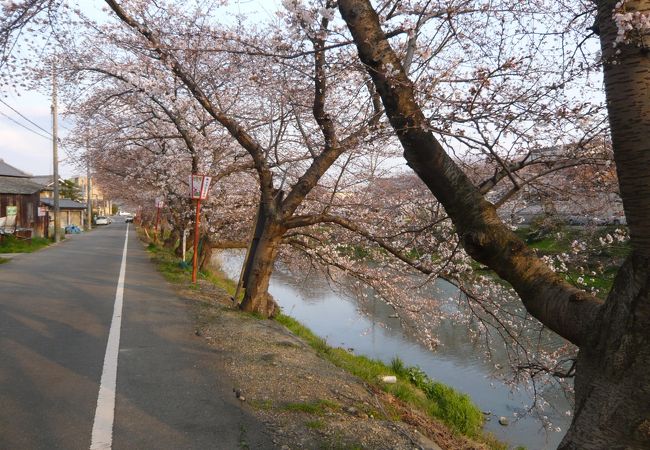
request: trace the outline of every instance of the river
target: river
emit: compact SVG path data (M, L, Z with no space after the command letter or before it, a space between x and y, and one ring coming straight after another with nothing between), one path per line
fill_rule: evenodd
M545 429L539 418L529 414L524 414L527 405L532 405L531 394L525 389L513 389L494 376L494 364L500 358L496 351L496 361L485 361L482 350L469 339L466 329L443 321L436 332L441 344L432 352L410 335L397 318L392 317L394 310L380 299L371 299L361 304L354 297L346 295L331 286L323 275L313 271L301 277L277 267L272 277L269 290L284 312L298 320L332 345L350 349L355 353L389 363L397 355L408 366L419 366L430 377L469 395L483 411L490 411L484 429L513 447L523 446L531 450L543 450L556 448L570 423L570 417L564 413L572 408L559 388L549 388L543 394L549 404L544 413L552 424L552 430ZM238 279L243 257L241 252L227 251L215 255L215 261L231 279ZM440 281L435 288L441 290L441 298L448 298L453 286ZM507 417L510 423L507 427L498 423L499 416Z

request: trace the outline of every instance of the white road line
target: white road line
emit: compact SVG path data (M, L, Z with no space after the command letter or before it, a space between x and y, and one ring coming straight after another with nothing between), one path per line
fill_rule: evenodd
M120 337L125 273L129 225L127 224L126 233L116 293L113 313L105 356L92 432L90 450L104 450L112 448L112 435L114 418L117 368Z

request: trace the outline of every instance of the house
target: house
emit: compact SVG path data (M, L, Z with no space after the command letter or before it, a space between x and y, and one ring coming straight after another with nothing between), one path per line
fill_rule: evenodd
M32 230L37 234L45 232L45 220L39 219L38 211L41 185L30 180L31 175L12 166L0 159L0 219L4 231L22 233L31 235L31 231L27 234L26 230Z
M63 229L69 225L75 225L82 228L86 225L86 214L84 214L86 208L86 204L70 199L64 197L62 187L65 181L59 178L60 191L62 194L59 201L59 205L61 226ZM42 175L30 177L32 181L37 183L42 186L40 193L40 205L46 212L51 224L53 222L54 200L54 183L53 175Z
M85 225L86 213L86 204L78 202L73 200L60 198L59 204L61 227L64 228L70 225L75 225L82 229ZM46 210L49 216L53 216L54 206L54 199L49 197L40 197L40 203Z
M35 177L12 166L0 159L0 221L4 227L3 231L21 233L25 235L48 236L52 235L54 203L52 191L53 181L52 175L39 176ZM83 228L86 204L62 198L59 202L60 216L60 226L63 228L69 225L76 225Z

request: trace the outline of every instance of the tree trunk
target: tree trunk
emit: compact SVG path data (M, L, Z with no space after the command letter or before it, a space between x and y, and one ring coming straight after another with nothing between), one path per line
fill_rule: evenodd
M212 258L213 250L211 238L206 234L202 239L202 245L200 245L199 264L199 271L205 271L208 267Z
M565 450L614 449L650 449L650 333L650 259L642 256L631 256L619 271L614 286L595 326L592 339L580 348L576 370L575 386L576 396L575 414L572 423L559 448Z
M277 305L271 296L268 292L269 282L282 238L285 231L281 226L269 218L267 220L258 242L256 249L250 264L250 268L245 289L245 294L240 308L245 311L258 313L266 317L273 317L277 311Z
M165 239L163 243L163 247L166 249L173 250L176 248L180 233L179 232L176 228L172 228L170 235Z
M626 36L626 42L615 43L618 31L612 18L612 12L618 0L600 0L597 23L600 32L605 90L615 159L622 199L632 244L636 251L646 256L650 256L650 53L650 32L646 31L644 36L640 37L635 33ZM650 0L627 0L626 7L630 13L634 11L650 14Z
M174 251L175 256L179 257L179 258L183 256L183 238L182 240L183 235L183 231L180 231L179 234L179 243L176 247Z
M605 85L614 152L623 202L629 226L633 253L619 271L612 290L593 327L591 335L580 348L575 379L576 396L575 415L571 426L561 445L560 449L650 449L650 143L650 59L646 48L650 45L650 37L629 36L631 41L614 44L618 32L611 16L617 0L603 0L598 3L598 28L600 33ZM627 1L627 8L649 12L650 0Z

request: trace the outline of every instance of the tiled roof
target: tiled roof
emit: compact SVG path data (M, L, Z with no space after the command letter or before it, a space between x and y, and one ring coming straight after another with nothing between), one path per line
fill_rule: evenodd
M31 175L16 168L8 164L1 159L0 160L0 176L17 177L30 177Z
M41 175L37 176L33 176L29 178L35 183L40 184L43 186L47 186L52 183L53 183L53 175Z
M18 194L27 195L36 193L41 191L42 186L31 181L27 178L16 177L12 176L0 176L0 194Z
M59 199L59 207L62 209L85 209L87 204L78 202L68 199ZM41 203L49 207L54 207L54 198L40 198Z

